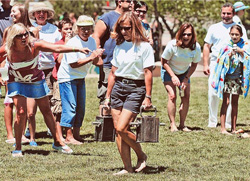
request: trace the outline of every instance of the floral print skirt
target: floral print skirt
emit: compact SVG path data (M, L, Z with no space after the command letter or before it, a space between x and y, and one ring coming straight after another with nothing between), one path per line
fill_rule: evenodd
M242 91L241 87L242 83L241 78L237 78L239 79L225 79L224 88L224 93L227 93L237 95L242 95L243 92Z

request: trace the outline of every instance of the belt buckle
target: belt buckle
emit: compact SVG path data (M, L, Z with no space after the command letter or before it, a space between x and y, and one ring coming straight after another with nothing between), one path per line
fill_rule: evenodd
M129 82L129 80L125 79L124 79L121 81L125 84L128 84Z

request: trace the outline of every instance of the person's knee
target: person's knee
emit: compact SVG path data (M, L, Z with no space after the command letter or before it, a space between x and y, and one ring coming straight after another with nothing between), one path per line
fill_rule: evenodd
M122 134L124 134L127 130L128 129L120 125L117 125L116 128L116 132L121 135Z
M177 97L176 98L176 94L169 94L168 96L170 101L173 102L175 102Z
M27 119L30 120L34 120L35 118L35 113L33 111L32 113L28 113L27 115Z
M20 107L18 108L17 109L17 113L16 111L17 116L22 117L26 116L26 109L24 107Z

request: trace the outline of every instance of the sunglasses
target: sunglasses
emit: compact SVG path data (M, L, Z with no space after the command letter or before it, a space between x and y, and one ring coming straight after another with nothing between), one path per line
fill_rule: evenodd
M131 29L131 25L130 27L120 27L121 32L122 30L127 31Z
M87 27L89 28L85 27L81 27L80 29L83 33L84 32L88 31L89 32L93 30L91 26L91 28Z
M44 14L48 12L46 11L42 10L40 11L36 11L37 14Z
M24 36L26 39L26 36L27 38L29 33L27 32L25 33L16 35L15 37L18 39L22 39Z
M126 2L131 3L133 1L131 0L122 0L122 2Z
M188 36L188 37L193 35L191 34L193 33L183 33L183 36Z
M136 11L139 15L141 13L146 14L148 12L144 10L136 10Z

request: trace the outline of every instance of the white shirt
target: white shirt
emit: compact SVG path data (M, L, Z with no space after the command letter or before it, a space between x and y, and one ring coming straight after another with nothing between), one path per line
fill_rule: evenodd
M189 48L185 48L177 47L176 44L176 40L174 39L169 42L163 52L162 57L163 58L169 61L169 63L168 63L173 72L177 75L179 75L185 73L188 69L190 65L190 63L198 63L201 59L201 48L199 44L199 43L196 42L196 49L194 50L190 50Z
M48 23L42 27L44 28L42 29L46 29L46 27L52 27L54 28L50 31L46 32L39 31L39 38L47 42L54 43L60 40L61 40L62 37L60 32L59 32L57 27L54 25ZM48 69L52 69L54 67L55 63L54 57L52 52L40 52L39 57L39 69L44 70Z
M84 65L77 68L73 68L69 65L72 63L73 63L77 62L80 59L84 59L90 56L91 54L92 53L86 54L79 52L72 52L70 53L64 53L63 58L61 62L60 68L59 68L57 76L58 78L58 82L60 83L73 80L76 79L82 79L86 77L88 70L92 63L93 62L90 62ZM81 48L86 47L90 49L92 51L96 49L96 44L95 40L91 37L88 38L88 41L84 41L77 35L69 40L66 44L67 45L76 47Z
M131 42L124 41L122 44L116 46L113 53L113 59L111 62L114 67L117 67L117 70L115 72L115 76L120 77L136 80L144 80L144 68L146 68L154 65L155 60L154 59L154 55L153 50L150 44L146 42L142 42L138 45L134 44Z
M212 46L211 51L212 49L211 56L211 61L216 61L217 58L219 53L220 49L224 48L228 43L230 39L231 39L229 34L230 32L230 28L234 25L236 25L236 23L234 22L230 24L224 24L223 22L219 22L219 23L214 24L209 27L207 34L204 40L204 41ZM243 31L243 35L242 38L246 41L248 40L246 35L246 31L244 27L242 27Z
M241 20L238 15L234 15L233 18L233 22L235 22L237 24L243 25L242 24Z

